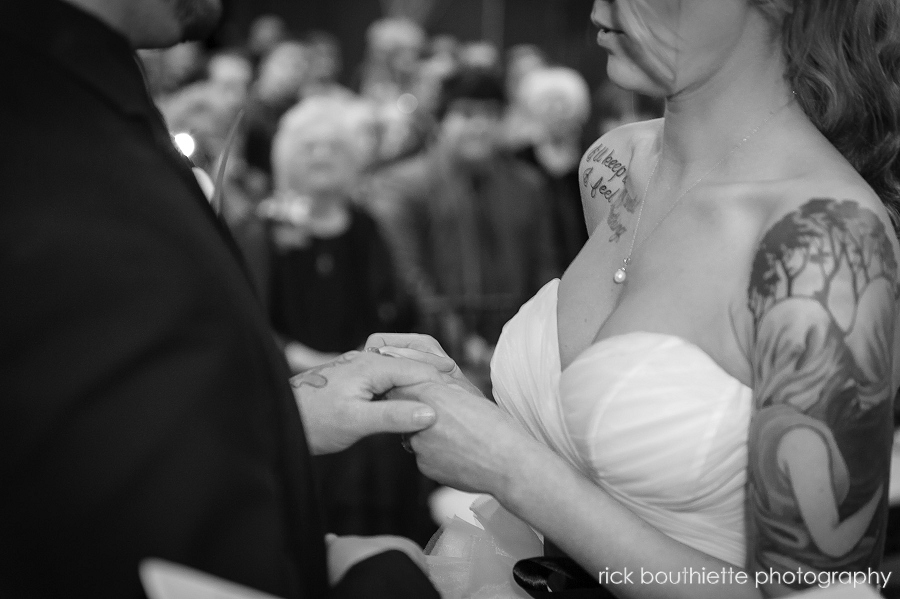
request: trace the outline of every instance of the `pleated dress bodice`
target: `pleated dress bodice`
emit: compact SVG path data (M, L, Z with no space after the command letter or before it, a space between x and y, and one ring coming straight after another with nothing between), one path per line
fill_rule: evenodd
M491 363L495 401L518 420L535 438L545 443L606 492L663 533L691 547L740 567L745 562L744 500L747 464L747 439L751 406L751 390L724 370L698 346L673 335L636 331L607 338L590 345L563 371L560 366L556 319L558 280L553 280L538 292L505 327Z

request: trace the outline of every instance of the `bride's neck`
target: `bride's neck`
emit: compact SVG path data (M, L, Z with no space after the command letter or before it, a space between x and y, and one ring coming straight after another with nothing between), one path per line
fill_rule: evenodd
M769 54L723 66L714 76L691 88L687 88L667 98L659 167L660 175L674 182L695 180L727 156L748 136L758 142L771 127L767 119L782 118L787 111L777 112L791 102L793 94L789 84L783 75L784 65L779 52L772 50Z

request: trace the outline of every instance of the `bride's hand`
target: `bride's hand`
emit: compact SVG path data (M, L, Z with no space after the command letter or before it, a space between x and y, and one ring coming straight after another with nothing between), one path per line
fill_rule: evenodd
M529 451L539 450L534 439L516 422L493 402L465 391L454 385L424 383L396 389L392 392L403 398L421 401L434 409L437 415L436 421L429 429L410 435L410 444L416 455L419 468L423 474L435 481L466 491L489 493L500 498L515 480L516 463L528 458Z
M378 348L382 354L396 356L419 361L435 367L448 381L459 386L464 390L477 396L483 397L483 393L469 381L457 364L450 358L437 341L429 335L410 333L377 333L370 336L366 343L366 347Z

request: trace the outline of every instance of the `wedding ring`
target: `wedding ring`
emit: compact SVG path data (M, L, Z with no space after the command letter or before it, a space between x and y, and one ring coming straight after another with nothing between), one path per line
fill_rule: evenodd
M367 347L366 347L364 351L367 352L381 354L381 351L379 347L371 346Z
M401 434L401 445L403 449L410 453L415 453L412 447L409 439L409 435Z

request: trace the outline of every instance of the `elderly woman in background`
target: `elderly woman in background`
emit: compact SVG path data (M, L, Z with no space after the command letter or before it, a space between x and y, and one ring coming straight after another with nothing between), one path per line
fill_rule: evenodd
M284 115L272 145L274 197L264 202L260 210L271 222L271 271L270 298L271 321L277 333L284 338L286 355L293 371L305 370L336 358L341 353L361 347L369 334L381 329L409 328L389 251L373 219L353 201L372 150L369 110L359 100L328 96L306 99ZM426 487L411 455L403 451L396 435L382 435L369 438L338 454L316 457L313 464L321 492L328 531L340 534L400 534L424 542L432 530L423 498Z
M583 77L575 70L565 67L547 67L531 70L521 79L516 92L517 103L531 126L529 143L517 152L516 156L536 166L546 177L552 198L553 228L560 273L564 271L588 240L588 233L582 210L578 171L579 162L586 147L582 141L583 131L591 110L589 89Z
M394 270L387 247L373 219L352 201L371 154L368 111L360 101L337 98L315 97L304 101L288 112L282 120L273 143L274 196L261 206L262 214L271 219L272 271L270 310L274 328L287 340L286 355L293 370L302 371L333 359L337 354L360 347L370 333L384 327L394 330L401 314Z

